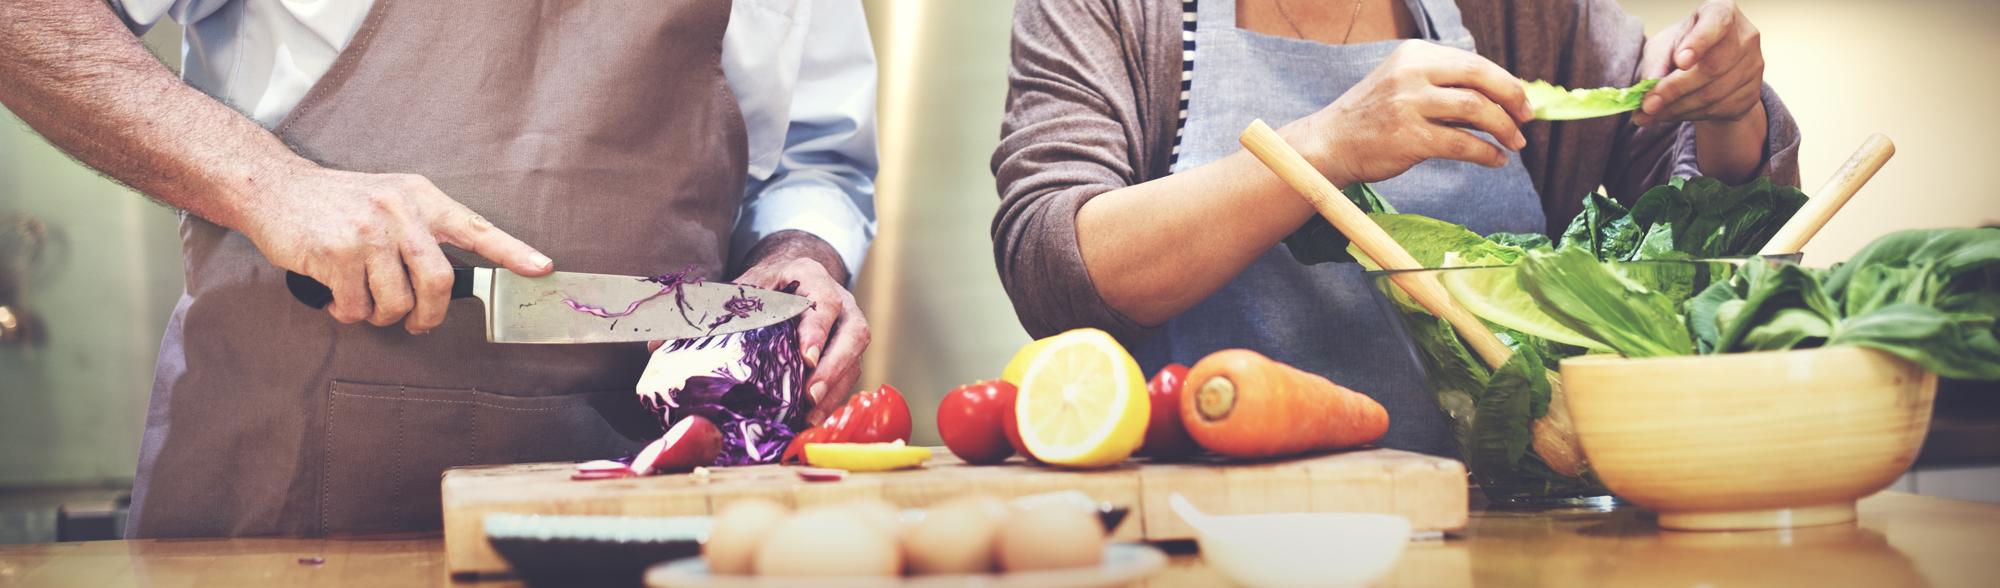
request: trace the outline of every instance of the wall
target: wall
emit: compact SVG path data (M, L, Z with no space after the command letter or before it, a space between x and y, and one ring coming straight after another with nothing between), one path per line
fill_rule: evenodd
M1801 155L1804 184L1809 191L1822 183L1870 133L1883 132L1896 142L1899 154L1826 227L1805 250L1807 264L1820 265L1844 259L1876 237L1898 229L2000 223L2000 193L1983 173L2000 160L2000 120L1990 114L1987 97L2000 92L2000 49L2000 3L1983 0L1927 0L1919 2L1883 2L1864 0L1747 0L1742 9L1760 29L1768 67L1766 77L1800 121L1804 138ZM1654 31L1686 16L1696 2L1689 0L1627 0L1623 3Z
M0 109L0 216L24 213L40 219L61 236L67 255L25 294L27 306L45 319L49 338L39 350L0 346L0 487L125 486L132 479L157 347L169 311L183 288L175 213L99 176L52 148L10 114ZM175 56L167 61L177 64L179 28L169 25L154 29L146 40L156 54Z
M1028 341L997 278L988 229L999 202L987 163L997 142L1005 95L1012 2L997 1L871 0L866 2L881 67L880 142L882 165L878 179L880 232L857 292L877 335L865 361L864 386L891 382L905 393L917 422L914 442L938 443L933 420L938 399L953 386L996 377L1016 349Z

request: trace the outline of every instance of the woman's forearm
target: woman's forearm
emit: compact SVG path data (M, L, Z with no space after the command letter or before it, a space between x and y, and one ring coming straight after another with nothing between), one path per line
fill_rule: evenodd
M1768 113L1760 102L1743 118L1733 121L1695 121L1696 158L1698 167L1704 175L1717 178L1734 185L1750 181L1763 166L1768 129Z
M1111 307L1140 324L1154 326L1180 314L1215 292L1307 220L1314 211L1307 203L1247 152L1240 152L1176 174L1103 193L1086 202L1077 212L1077 238L1086 269L1101 296Z

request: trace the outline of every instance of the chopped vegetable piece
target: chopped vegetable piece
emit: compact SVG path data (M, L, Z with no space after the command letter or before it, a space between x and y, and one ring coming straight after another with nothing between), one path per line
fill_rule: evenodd
M848 471L843 469L812 467L801 467L796 470L801 479L810 482L827 482L840 481L846 478Z
M886 443L810 443L805 445L803 452L807 463L815 467L839 469L854 472L875 472L918 467L931 457L932 453L929 448L908 446L899 441Z
M806 431L788 445L779 461L783 463L796 463L803 457L802 450L807 443L858 443L907 442L912 432L911 419L907 403L898 390L891 386L883 385L873 391L854 394L847 403L827 417L821 424Z

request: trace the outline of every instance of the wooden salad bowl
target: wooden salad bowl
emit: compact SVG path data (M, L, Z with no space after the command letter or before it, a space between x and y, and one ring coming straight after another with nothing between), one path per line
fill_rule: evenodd
M1890 486L1913 463L1928 429L1937 383L1936 375L1898 357L1865 348L1844 346L1804 350L1636 359L1597 355L1562 360L1561 367L1569 411L1589 464L1614 495L1656 512L1660 528L1683 530L1748 530L1838 524L1855 520L1855 501Z

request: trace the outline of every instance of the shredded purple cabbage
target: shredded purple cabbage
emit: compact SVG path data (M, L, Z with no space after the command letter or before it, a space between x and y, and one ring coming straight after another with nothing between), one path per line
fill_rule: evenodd
M668 353L731 347L740 348L743 354L730 365L716 366L709 374L691 376L665 390L640 391L641 401L666 429L688 415L700 415L716 424L723 434L724 449L713 465L724 466L774 462L794 436L808 426L805 419L812 407L812 400L803 393L805 383L811 372L800 353L797 330L801 319L797 318L748 331L672 341L663 350ZM762 308L762 302L753 297L739 296L725 304L725 317L736 318ZM796 291L796 282L780 291ZM710 325L710 329L727 322L727 318Z
M617 318L631 315L647 302L672 293L682 318L691 326L698 324L687 315L692 306L686 301L683 285L703 283L703 278L698 275L699 267L690 265L680 271L647 278L642 281L660 284L661 288L658 292L632 302L622 311L613 312L604 307L588 304L571 297L565 297L563 301L565 305L574 310L602 318ZM712 325L709 330L714 331Z
M763 310L764 304L760 298L748 294L739 287L739 293L725 302L723 306L723 313L706 326L711 333L717 328L737 318L748 318L750 313Z

